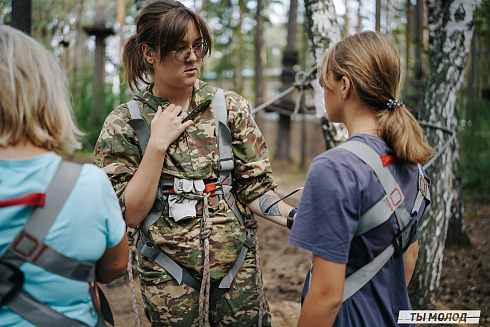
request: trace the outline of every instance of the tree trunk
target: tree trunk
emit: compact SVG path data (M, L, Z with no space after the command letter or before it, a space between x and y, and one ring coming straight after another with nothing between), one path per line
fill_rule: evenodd
M31 0L16 0L12 2L11 23L9 24L13 27L29 35L31 34L31 27L32 21L31 17L32 9L32 4Z
M358 0L357 17L357 21L356 32L358 33L362 31L362 23L361 4L361 0Z
M321 59L323 54L328 47L341 39L340 29L337 21L335 8L332 0L305 0L305 8L306 24L310 48L312 56L312 62L317 65ZM335 147L340 139L345 138L347 131L343 125L335 125L327 120L326 111L323 110L322 125L323 134L327 149ZM323 95L315 95L316 102L321 102L316 104L317 108L322 106L324 110Z
M290 5L288 23L287 41L286 48L283 55L283 69L281 75L282 88L283 92L293 84L295 76L294 65L296 65L298 61L298 53L296 49L297 23L297 18L298 0L291 0ZM279 114L279 121L276 145L275 158L290 161L290 135L291 123L290 116ZM281 107L295 107L291 93L281 99Z
M426 0L418 0L416 4L415 13L415 54L414 81L415 85L415 102L414 113L417 117L422 105L421 102L423 98L423 90L427 75L427 59L425 53L425 48L428 43L427 20L427 15Z
M376 0L375 9L375 30L378 32L380 32L381 28L381 0Z
M263 79L263 74L265 58L264 59L265 54L263 46L263 25L264 19L262 15L263 1L261 0L257 0L256 17L255 42L255 60L254 64L255 68L254 84L255 90L255 101L254 106L257 107L263 103L264 86ZM263 124L262 120L263 112L261 111L256 114L256 120L259 128L263 129Z
M406 44L405 67L405 81L403 85L403 93L402 98L405 103L408 103L409 88L410 74L411 70L410 67L411 47L413 40L412 35L413 31L412 30L413 26L412 24L413 14L412 9L411 0L406 0L406 16L407 20L406 29Z
M235 83L234 81L235 87L234 91L239 94L243 94L243 78L242 74L244 58L244 40L242 30L244 15L246 9L246 5L244 0L239 0L239 15L238 26L236 27L236 31L238 39L238 46L236 58L237 58L235 69Z
M78 102L78 90L79 82L78 84L79 75L82 71L83 59L83 51L84 31L81 25L82 12L83 8L83 0L77 0L76 7L76 24L75 22L76 32L75 50L74 57L73 77L72 88L72 96L74 101Z
M437 292L448 230L455 231L458 237L465 238L464 220L461 182L459 172L459 155L456 135L457 121L455 106L457 92L462 83L476 18L476 0L457 0L445 2L434 0L427 0L429 27L430 50L429 73L423 95L423 105L420 112L421 123L425 128L428 141L438 152L425 167L431 181L432 201L420 226L419 242L420 246L418 262L409 289L414 308L425 308L427 304L435 298ZM434 124L443 128L427 127L425 123Z

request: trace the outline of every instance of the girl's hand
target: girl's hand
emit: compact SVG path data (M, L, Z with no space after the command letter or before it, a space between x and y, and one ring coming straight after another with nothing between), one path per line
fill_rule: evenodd
M171 103L165 111L160 105L151 123L151 134L149 142L158 149L165 152L172 143L190 126L194 124L193 120L189 120L184 123L181 122L186 118L188 114L184 112L181 106L177 106Z

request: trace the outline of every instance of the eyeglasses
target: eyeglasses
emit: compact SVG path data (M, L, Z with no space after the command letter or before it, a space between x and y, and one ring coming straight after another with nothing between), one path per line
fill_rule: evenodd
M178 47L177 49L171 52L175 52L175 60L178 62L184 62L188 60L190 56L191 52L191 50L193 50L197 58L202 58L206 55L208 51L208 47L207 43L201 43L197 44L192 46L193 47L185 46L183 45Z

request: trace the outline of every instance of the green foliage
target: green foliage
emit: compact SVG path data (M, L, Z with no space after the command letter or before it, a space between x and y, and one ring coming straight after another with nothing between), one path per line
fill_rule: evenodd
M458 132L461 159L460 165L462 180L465 191L470 192L490 192L490 98L484 99L482 91L490 92L489 60L490 48L490 15L490 0L482 0L479 6L472 47L471 61L466 73L466 88L462 88L459 93L457 106L460 125Z
M490 186L490 127L488 113L490 110L490 102L480 99L476 99L472 104L468 103L468 105L474 105L481 106L487 114L486 117L481 117L473 122L466 120L464 126L460 127L458 134L460 149L460 157L461 155L460 167L463 185L466 190L471 191L490 192Z
M93 93L93 77L87 74L82 77L82 83L78 90L79 94L76 100L74 98L74 108L76 120L79 127L85 134L83 141L83 147L82 151L93 152L93 150L97 140L106 116L116 107L120 104L129 101L131 97L127 84L121 85L119 94L114 94L112 90L112 85L106 84L103 91L103 102L102 106L94 106ZM94 119L93 112L94 108L101 109L100 119Z

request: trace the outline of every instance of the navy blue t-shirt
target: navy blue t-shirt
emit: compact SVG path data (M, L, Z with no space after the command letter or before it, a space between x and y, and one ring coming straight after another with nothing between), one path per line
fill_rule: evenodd
M400 229L393 214L385 223L359 236L354 238L360 216L386 195L373 170L356 156L345 150L335 148L325 152L314 159L310 167L294 224L288 240L290 244L306 249L326 260L346 264L346 278L369 262L389 246ZM403 256L395 254L375 276L362 288L342 304L333 326L397 326L399 310L412 310L406 286ZM418 177L419 171L417 166L395 164L387 166L401 187L407 206L411 212L418 190ZM359 134L348 139L364 142L374 149L379 155L392 154L391 150L383 140L377 137L365 134ZM421 209L418 213L418 225L428 203L425 198ZM417 239L418 233L411 241Z

